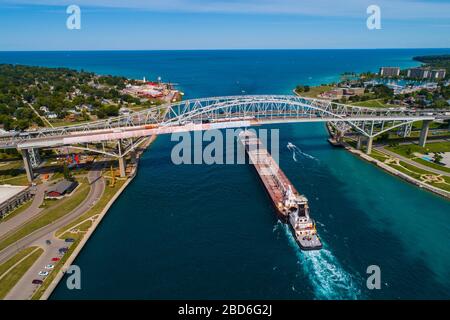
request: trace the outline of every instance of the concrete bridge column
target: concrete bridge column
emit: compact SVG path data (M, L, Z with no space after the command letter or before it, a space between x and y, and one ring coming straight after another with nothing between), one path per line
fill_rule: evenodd
M359 150L361 150L362 146L363 135L362 137L362 135L359 135L357 139L357 144L356 148Z
M119 159L118 157L119 165L120 177L126 177L126 161L124 157L120 157Z
M366 154L369 154L367 155L371 154L373 141L373 137L368 137L367 142Z
M424 147L426 143L428 133L431 120L424 120L423 123L422 128L420 133L419 144L422 147Z
M30 159L29 151L25 149L24 148L21 152L23 158L25 171L26 171L27 178L30 183L33 181L34 177L33 170Z

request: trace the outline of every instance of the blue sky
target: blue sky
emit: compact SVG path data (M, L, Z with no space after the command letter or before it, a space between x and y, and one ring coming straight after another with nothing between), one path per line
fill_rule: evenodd
M0 0L0 50L91 50L228 49L255 49L338 48L450 48L450 0L275 0L80 0L76 1L46 0ZM66 25L66 7L72 4L80 5L81 11L81 30L67 30ZM377 4L381 10L381 30L369 30L366 26L367 15L366 10L370 4Z

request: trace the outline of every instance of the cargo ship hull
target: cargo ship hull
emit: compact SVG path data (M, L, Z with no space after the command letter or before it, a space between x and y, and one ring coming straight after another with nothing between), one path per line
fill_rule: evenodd
M239 136L239 140L243 145L250 161L258 174L267 192L271 199L278 217L283 222L289 224L298 244L302 250L317 250L323 247L316 231L314 222L309 216L309 211L308 202L306 198L298 193L294 187L255 134L248 131L243 131Z

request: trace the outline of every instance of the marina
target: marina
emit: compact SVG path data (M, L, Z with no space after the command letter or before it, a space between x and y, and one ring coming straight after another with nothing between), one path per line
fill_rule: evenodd
M254 133L250 131L244 131L240 133L239 138L245 149L251 162L255 168L269 195L273 203L278 216L281 221L289 224L295 237L296 241L302 250L318 250L322 248L322 244L316 229L315 223L309 215L309 207L307 198L299 193L280 168L274 159Z

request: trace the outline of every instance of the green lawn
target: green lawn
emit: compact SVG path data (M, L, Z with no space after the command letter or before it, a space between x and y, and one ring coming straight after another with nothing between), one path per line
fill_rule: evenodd
M382 102L382 99L370 99L372 100L360 101L350 103L351 105L364 107L375 108L383 108L392 107L394 106L387 105Z
M402 106L385 103L384 103L383 99L369 99L369 100L353 102L349 104L351 105L364 107L375 108L399 108Z
M22 250L14 256L2 264L0 266L0 276L1 276L9 269L15 264L27 255L31 253L33 250L37 248L38 247L29 247L27 248Z
M0 184L21 185L28 185L28 181L25 172L23 168L23 163L20 159L4 163L0 163Z
M371 152L370 156L382 162L383 162L388 158L383 154L381 153L376 150L372 150L372 154Z
M395 147L389 146L385 148L388 150L394 152L400 155L410 159L414 161L432 168L446 172L450 172L450 168L440 165L436 163L424 160L419 158L415 158L414 154L415 152L425 154L432 152L450 152L450 142L430 142L424 147L420 147L419 145L415 144L400 145Z
M43 249L40 248L37 250L6 274L0 281L0 299L3 299L8 293L17 283L23 276L29 268L33 265L43 252Z
M329 86L327 85L325 86L314 86L310 87L310 90L306 92L298 92L299 95L305 97L317 98L318 95L327 91L329 91L333 89L333 86Z
M393 163L388 163L389 166L403 173L420 181L422 181L420 177L423 174L435 175L434 173L421 169L415 166L409 164L402 161L399 161L400 166ZM428 184L446 191L450 191L450 185L441 183L427 182ZM378 160L383 162L387 158L383 154L375 150L374 150L370 156ZM447 182L445 183L450 183L450 177L441 176Z
M100 214L110 200L122 186L126 182L122 180L116 180L115 186L111 187L107 185L103 194L93 207L78 218L67 225L59 229L55 234L58 238L65 232L69 230L76 225L89 218L95 215Z
M22 238L35 231L45 226L62 217L66 214L70 212L78 206L87 196L89 192L90 188L89 183L82 183L78 189L76 190L74 194L62 200L57 205L49 207L42 212L39 216L32 220L27 223L21 228L5 238L0 242L0 251Z

